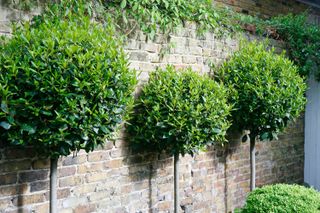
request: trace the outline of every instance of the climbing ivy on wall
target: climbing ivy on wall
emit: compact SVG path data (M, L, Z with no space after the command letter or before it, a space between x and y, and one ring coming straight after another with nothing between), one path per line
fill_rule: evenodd
M250 28L253 29L253 33L255 33L276 39L285 41L290 59L299 67L299 71L300 75L304 76L308 76L310 72L314 69L314 73L318 80L320 80L320 26L315 24L310 23L308 20L308 15L305 13L296 15L292 14L276 16L268 20L264 20L253 17L248 16L244 16L240 19L240 23L244 25L249 24L251 25Z
M238 29L236 24L232 23L232 19L230 19L231 11L225 8L213 6L211 0L152 0L148 1L144 0L112 0L105 3L106 10L113 12L116 21L121 27L123 30L123 24L128 27L125 30L130 32L130 28L139 28L151 38L153 38L158 30L158 28L163 32L169 32L174 30L178 27L183 25L187 21L195 22L198 27L198 32L202 33L209 30L221 34L228 32L233 32Z
M35 8L40 6L41 3L44 3L44 1L34 0L2 0L1 4L7 7L19 10L25 11L29 11Z
M127 34L134 31L134 29L139 29L148 35L149 38L153 38L159 29L162 33L168 33L174 31L177 27L182 26L188 21L195 22L198 27L198 31L200 34L206 31L211 31L221 35L227 32L233 32L240 29L238 24L232 22L235 20L232 18L234 14L232 11L226 8L214 6L213 5L211 0L191 0L189 1L183 0L109 0L108 1L92 0L84 3L93 14L100 15L103 13L111 13L118 26L118 29ZM40 4L39 0L28 0L24 1L14 0L6 0L4 5L14 8L27 11L39 6ZM103 5L105 10L97 12L97 4ZM50 1L43 1L42 3L46 2ZM72 1L71 2L78 4Z
M307 13L296 15L291 14L277 16L267 20L262 19L245 15L240 15L230 10L214 5L211 0L109 0L107 1L93 0L84 2L89 13L99 16L101 21L107 15L111 15L119 30L126 36L137 29L142 30L150 39L154 38L157 32L169 33L184 25L187 21L196 23L200 34L209 31L214 32L219 35L223 35L227 33L239 31L241 27L248 31L247 25L250 25L250 32L262 35L276 39L280 39L286 42L289 57L295 64L299 66L299 73L303 76L307 76L314 67L320 67L320 30L319 26L309 23ZM49 1L29 0L5 0L2 4L19 9L28 10L39 5L39 3ZM316 77L320 80L320 69L318 68L315 72Z

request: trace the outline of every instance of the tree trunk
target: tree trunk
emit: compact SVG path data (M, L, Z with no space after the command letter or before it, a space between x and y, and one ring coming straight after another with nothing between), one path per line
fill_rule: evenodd
M251 173L250 184L250 189L252 192L255 188L256 172L255 151L256 153L255 144L255 140L256 136L253 136L250 141L250 169Z
M179 198L179 154L174 154L174 213L178 213L180 208L179 205L180 205Z
M51 158L50 171L50 213L57 213L57 166L58 158Z

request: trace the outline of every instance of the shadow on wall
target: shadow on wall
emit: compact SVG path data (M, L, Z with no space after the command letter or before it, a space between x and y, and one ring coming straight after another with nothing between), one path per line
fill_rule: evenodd
M159 203L161 209L161 206L168 206L172 210L171 202L173 198L173 185L171 189L169 184L173 183L173 165L172 156L168 155L164 153L160 154L159 153L146 151L141 148L134 147L128 142L124 142L129 146L126 148L127 152L125 153L124 166L128 167L128 181L127 192L134 192L132 196L137 196L134 205L125 207L127 211L133 210L143 212L147 211L150 212L157 212ZM124 139L130 137L129 135L125 135ZM160 204L164 202L164 205Z
M21 149L8 148L0 147L0 199L0 212L16 212L20 213L27 212L45 212L48 207L49 194L48 190L49 180L49 161L45 160L38 160L35 154L31 148ZM40 205L34 205L35 203Z
M249 145L239 143L240 135L233 135L230 139L230 144L226 147L211 146L206 152L202 152L194 156L187 155L181 158L180 165L180 195L181 199L180 206L183 212L205 211L214 212L232 212L235 207L239 207L243 204L245 195L249 190L249 158L246 153L249 153ZM146 209L148 212L169 211L173 209L173 157L165 153L159 154L138 150L128 145L128 149L124 162L128 165L129 182L128 191L135 192L139 199L133 209L142 212ZM233 162L240 161L240 163Z
M76 157L70 156L61 158L59 162L58 197L59 209L76 213L85 212L152 212L171 211L173 207L173 161L170 155L133 150L128 141L119 138L114 143L110 142L101 148L91 153L80 152ZM238 136L234 135L229 138L230 143L225 148L209 147L207 151L194 156L187 155L181 158L180 165L180 185L181 209L185 212L205 211L214 212L232 212L234 208L242 206L249 189L250 168L249 163L249 143L241 143ZM9 149L0 146L0 213L34 212L45 213L49 210L49 168L50 164L48 160L37 160L35 154L32 149ZM261 142L257 143L257 184L261 185L279 182L292 182L301 183L303 176L303 119L296 123L291 125L287 132L279 137L281 141Z

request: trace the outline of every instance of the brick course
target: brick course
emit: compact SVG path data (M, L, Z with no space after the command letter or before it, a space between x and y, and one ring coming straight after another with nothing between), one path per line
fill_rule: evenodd
M120 213L151 212L158 213L173 212L173 157L163 154L140 152L134 152L123 137L115 141L107 143L105 147L88 154L82 151L75 156L61 157L58 164L58 207L60 213L78 213L95 212ZM231 212L237 207L241 207L249 190L249 144L240 142L240 135L230 135L230 143L226 148L210 147L207 152L200 153L192 157L188 155L181 158L180 171L180 182L181 212L204 213L214 213ZM218 64L225 60L238 46L238 41L234 39L220 39L211 33L207 33L203 36L197 38L194 24L187 23L185 27L169 37L170 46L164 35L158 33L154 42L148 41L141 32L137 32L129 37L125 50L130 58L130 67L141 71L139 78L142 83L147 81L149 72L158 67L164 67L168 64L172 64L178 68L191 67L195 70L205 74L210 72L209 63ZM49 170L50 162L45 159L37 159L31 149L24 150L2 149L0 144L0 213L32 212L47 213L49 206ZM279 141L257 142L257 186L280 182L303 183L304 138L303 117L290 126L285 133L281 135ZM280 49L282 44L274 41L273 44Z

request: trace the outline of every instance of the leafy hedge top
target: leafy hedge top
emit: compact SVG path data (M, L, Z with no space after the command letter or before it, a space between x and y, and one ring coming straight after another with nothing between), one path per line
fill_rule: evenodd
M253 136L260 136L261 140L276 138L278 133L286 127L289 121L298 116L304 108L306 100L304 96L306 88L304 81L298 74L298 68L289 60L283 55L276 55L273 50L266 50L266 45L253 42L251 43L242 44L239 51L235 52L233 56L228 61L224 63L218 71L218 77L228 86L233 88L229 101L233 104L235 109L232 113L233 122L235 127L241 130L245 129L250 130Z
M114 36L114 29L110 22L104 26L91 21L87 16L71 16L67 19L46 19L31 26L27 22L23 27L15 29L11 40L6 40L0 51L0 137L6 143L14 145L31 145L43 155L54 157L61 155L68 155L72 151L83 149L90 151L100 144L104 143L106 137L110 137L115 128L121 123L127 107L131 105L133 100L131 96L136 81L134 73L128 69L128 61L119 43Z
M264 213L268 212L277 213L295 213L299 212L308 213L320 213L320 193L315 190L311 188L307 188L302 186L296 185L277 184L275 185L266 186L257 189L250 193L247 199L244 207L241 211L241 213Z
M161 152L166 151L173 154L179 153L184 154L188 153L191 154L205 148L207 145L217 141L224 142L226 132L231 123L227 120L231 108L227 103L227 90L221 85L213 81L208 76L201 76L189 69L182 71L176 71L173 67L169 66L165 71L160 69L151 74L148 84L143 88L141 96L137 99L136 113L132 119L128 129L132 136L132 139L135 145L140 146Z

